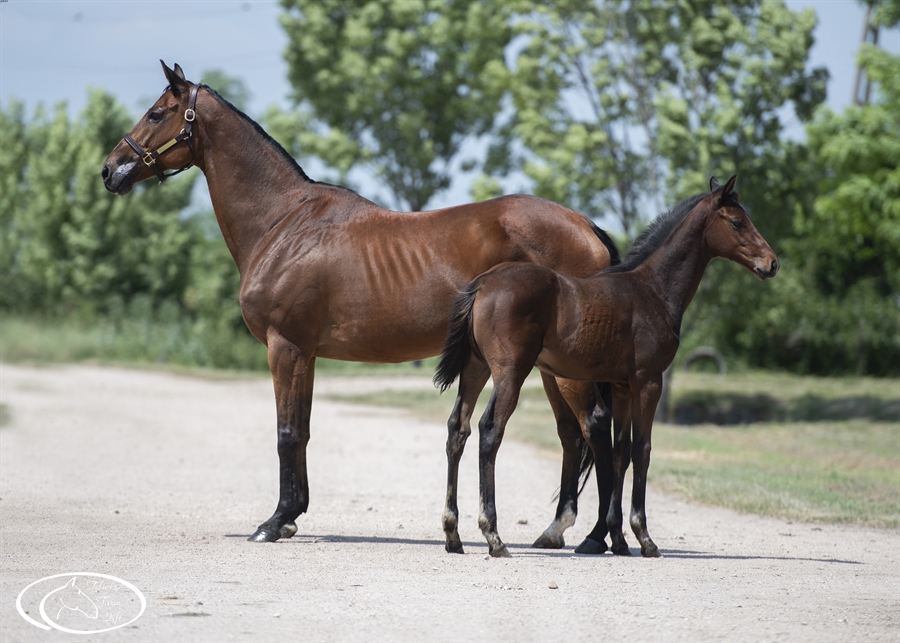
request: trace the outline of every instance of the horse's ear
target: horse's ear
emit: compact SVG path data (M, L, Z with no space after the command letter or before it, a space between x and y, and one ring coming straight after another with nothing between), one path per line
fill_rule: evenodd
M717 190L720 186L720 185L715 176L711 176L709 185L710 189L710 192L713 192Z
M733 192L736 182L736 175L733 175L726 184L722 192L722 196L723 198L729 195Z
M164 62L165 61L160 60L163 69L173 94L177 97L184 91L186 91L189 84L186 80L182 68L176 63L174 66L174 70L168 68Z

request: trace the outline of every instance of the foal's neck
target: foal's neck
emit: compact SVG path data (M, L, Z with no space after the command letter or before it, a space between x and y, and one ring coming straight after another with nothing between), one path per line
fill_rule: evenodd
M295 208L295 204L309 197L317 188L278 148L258 131L252 122L207 92L200 91L197 109L199 125L195 130L199 139L196 164L205 174L214 211L227 245L241 273L254 256L253 250L264 236Z
M661 245L641 267L648 279L655 284L658 293L665 302L676 329L680 327L682 317L694 297L711 257L703 235L707 217L706 213L694 210L672 232L666 242Z

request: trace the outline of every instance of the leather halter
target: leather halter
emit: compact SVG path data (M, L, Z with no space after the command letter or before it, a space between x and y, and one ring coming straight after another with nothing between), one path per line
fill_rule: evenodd
M195 104L200 85L194 85L191 90L188 107L185 111L184 116L186 124L179 134L152 152L147 152L128 134L124 134L124 139L138 155L144 163L155 172L161 184L167 178L188 169L193 166L194 158L194 149L192 137L192 126L196 117ZM156 163L157 159L164 153L182 141L186 142L191 152L191 161L185 166L166 174L162 170Z

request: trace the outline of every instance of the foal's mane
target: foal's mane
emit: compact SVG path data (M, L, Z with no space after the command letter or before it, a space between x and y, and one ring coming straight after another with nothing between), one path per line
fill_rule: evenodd
M606 273L631 271L640 265L663 244L675 227L704 199L711 193L700 193L687 199L660 215L657 219L650 223L638 237L620 264L612 266L602 272Z

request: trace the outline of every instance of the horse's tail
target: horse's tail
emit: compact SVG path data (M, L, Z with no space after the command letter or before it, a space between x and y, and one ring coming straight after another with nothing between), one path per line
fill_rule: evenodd
M453 384L468 362L471 355L472 349L470 338L472 313L476 297L482 285L480 279L476 279L467 285L456 298L452 307L448 333L443 345L440 360L433 379L434 384L443 392Z
M598 424L603 423L600 429L609 432L611 428L612 418L612 388L610 383L596 383L599 395L606 408L606 412L605 416L599 416L599 404L595 409L594 422ZM581 451L581 458L579 472L579 478L580 482L578 494L579 497L588 481L595 462L593 451L586 440L582 440ZM608 439L605 435L601 439Z
M607 249L610 257L610 266L618 265L621 261L620 253L613 239L603 230L591 221L589 219L589 222L594 233L601 241Z

